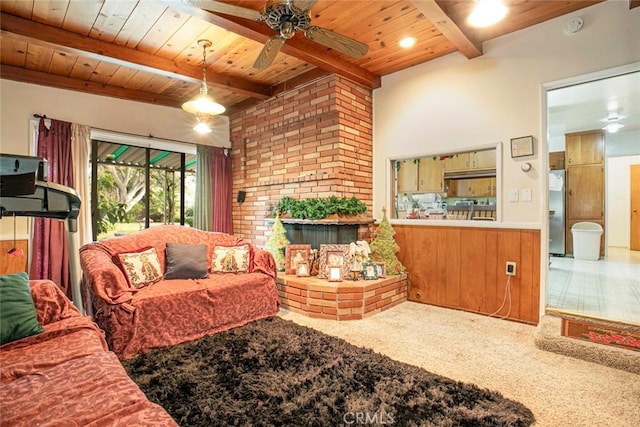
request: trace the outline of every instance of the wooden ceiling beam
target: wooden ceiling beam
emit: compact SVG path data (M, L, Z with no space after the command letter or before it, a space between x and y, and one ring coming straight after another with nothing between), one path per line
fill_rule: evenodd
M77 91L103 96L107 96L134 101L179 108L184 100L180 100L170 97L137 90L122 88L89 81L80 80L12 66L2 65L0 71L3 78L11 80Z
M465 34L461 27L455 23L453 19L446 13L437 0L411 0L416 7L428 20L432 22L445 37L452 42L457 49L469 59L483 55L481 44Z
M113 44L32 21L5 13L0 13L0 25L3 32L7 32L14 38L45 45L57 50L95 59L125 67L158 75L162 75L196 84L201 83L202 73L202 68L185 65L179 65L168 59L125 47ZM251 82L247 80L208 72L207 81L211 85L259 99L267 99L272 96L271 89L268 85L263 85Z
M281 50L285 54L292 56L322 69L339 75L370 88L375 89L381 87L381 77L342 58L328 48L315 42L307 40L302 34L298 34L285 42ZM173 8L184 12L204 21L225 29L243 37L259 42L264 43L272 36L278 34L264 23L225 15L218 15L190 5L189 3L175 0L162 1Z

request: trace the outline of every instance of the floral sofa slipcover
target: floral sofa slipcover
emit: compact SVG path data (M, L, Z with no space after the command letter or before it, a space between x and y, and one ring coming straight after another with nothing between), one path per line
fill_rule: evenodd
M84 245L80 250L85 305L104 332L110 348L122 361L153 349L193 340L277 314L280 305L276 282L276 267L271 254L228 234L211 232L175 225L164 225L153 227L131 234ZM202 271L190 278L166 279L168 245L206 245L205 274L201 276ZM142 274L161 272L160 280L142 287L132 286L121 264L122 255L149 250L158 254L154 264L145 259L141 266ZM218 250L239 245L250 249L251 256L247 272L212 272L212 259ZM192 256L184 256L177 261L187 261Z
M109 351L102 332L89 317L83 316L55 284L47 280L28 281L41 332L0 345L0 425L5 426L123 426L178 426L163 408L149 401L140 389L129 377L115 354Z

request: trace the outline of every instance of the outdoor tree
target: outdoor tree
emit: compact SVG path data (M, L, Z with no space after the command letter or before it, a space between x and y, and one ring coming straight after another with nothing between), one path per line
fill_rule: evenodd
M278 271L284 271L286 263L285 252L285 248L290 242L286 236L286 231L277 212L271 232L265 244L264 249L271 253L274 258L277 270Z
M386 208L383 208L383 218L379 226L373 232L374 238L370 244L371 254L371 259L375 262L384 262L386 268L387 274L392 275L403 274L405 269L396 256L396 254L400 249L394 238L395 232L388 220L386 214Z

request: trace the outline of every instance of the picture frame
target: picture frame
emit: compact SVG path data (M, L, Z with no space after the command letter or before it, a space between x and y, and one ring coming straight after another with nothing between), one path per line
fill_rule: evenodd
M366 262L364 263L363 264L363 276L365 280L376 280L378 279L377 268L376 264L371 262Z
M348 273L351 262L350 247L348 244L321 244L319 250L319 269L318 278L327 278L329 273L328 267L340 267L341 271L341 277L343 280Z
M311 244L295 244L293 245L287 245L285 249L286 256L285 267L285 274L297 274L297 263L302 262L310 263Z
M310 270L309 263L307 262L298 262L296 266L296 276L299 277L306 277L310 276Z
M383 262L375 262L376 270L378 279L379 278L385 278L386 276L386 264Z
M529 156L533 155L534 151L533 136L523 136L525 137L511 138L511 157L513 158Z
M328 280L331 282L339 282L343 280L343 276L342 278L344 268L340 267L334 266L329 266L327 267L328 273Z

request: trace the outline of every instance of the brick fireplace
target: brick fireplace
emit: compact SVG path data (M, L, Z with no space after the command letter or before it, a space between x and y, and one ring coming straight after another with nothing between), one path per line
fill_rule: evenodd
M232 151L233 185L234 194L245 190L245 201L241 204L234 201L233 214L234 233L262 247L267 239L272 223L266 219L283 196L298 198L338 196L343 197L355 196L367 204L367 216L372 218L372 91L340 76L330 75L282 93L257 105L230 116Z

